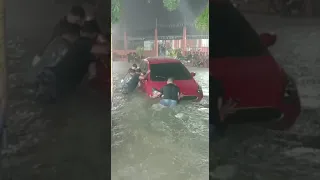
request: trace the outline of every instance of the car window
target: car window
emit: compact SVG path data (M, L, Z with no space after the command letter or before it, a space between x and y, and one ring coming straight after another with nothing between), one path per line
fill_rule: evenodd
M229 3L214 2L210 4L210 40L209 45L210 49L210 57L234 57L257 56L262 55L267 49L262 44L259 36L249 23L240 12Z
M142 72L147 72L148 68L146 61L142 61L140 64L140 66L139 66Z
M185 66L180 63L163 63L159 64L151 64L150 67L150 74L151 80L156 81L165 81L170 77L174 78L176 80L188 80L192 78L189 71L187 70Z

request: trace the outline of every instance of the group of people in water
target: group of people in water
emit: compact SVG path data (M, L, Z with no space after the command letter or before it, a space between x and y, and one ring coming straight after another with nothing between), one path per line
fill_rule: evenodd
M103 38L102 33L96 20L95 17L87 18L85 10L80 6L73 6L67 15L60 20L56 26L48 44L39 53L33 60L32 65L35 72L33 82L36 86L36 92L37 98L49 102L56 101L57 99L70 93L82 82L88 72L90 78L94 77L95 62L99 60L94 54L106 54L110 53L110 47L104 43L108 42L106 38ZM210 78L210 89L213 89L210 100L210 129L222 136L227 128L227 123L224 122L225 117L233 110L236 105L234 101L223 102L224 91L222 83L214 78ZM151 98L161 98L160 104L167 107L175 107L184 95L180 92L180 88L174 83L174 79L171 77L167 79L167 84L160 89L154 92ZM128 71L130 77L126 82L124 86L124 93L129 94L135 91L142 81L147 79L151 71L143 72L135 63ZM58 45L54 43L59 42Z
M212 76L210 78L210 90L211 88L210 97L210 118L209 122L210 126L210 135L214 137L220 137L224 135L227 129L228 125L225 121L226 117L231 114L235 111L235 106L239 103L234 100L230 99L226 101L223 100L225 91L223 87L223 83ZM167 81L167 84L158 91L156 91L149 97L154 98L161 98L160 104L166 107L175 107L184 95L180 92L180 88L174 84L174 79L170 77ZM129 78L125 80L124 86L123 93L129 94L135 91L139 86L140 82L146 79L150 73L150 71L145 72L147 73L142 72L140 68L134 63L131 68L128 70Z
M94 17L87 17L84 9L80 6L73 6L67 15L62 18L57 24L49 41L38 55L35 56L32 63L34 75L31 79L36 86L36 94L37 98L49 102L54 101L60 97L67 95L82 82L85 76L89 73L89 78L93 78L95 71L95 63L99 60L94 54L110 54L110 49L106 43L109 41L102 34L97 21Z
M150 97L153 98L157 98L161 97L160 104L167 107L175 107L178 103L180 99L184 96L180 91L180 88L176 85L174 84L174 80L171 76L167 81L167 84L161 88L161 89L154 92ZM131 68L128 71L129 77L125 82L123 89L123 93L128 94L128 93L132 93L136 88L140 86L140 82L146 79L150 73L150 69L146 72L142 72L140 68L135 64L133 64Z
M135 64L133 64L131 68L128 70L129 78L127 78L123 88L123 92L124 94L128 94L134 92L139 85L140 85L140 81L145 80L148 75L151 72L149 71L145 72L147 73L143 73L139 67Z

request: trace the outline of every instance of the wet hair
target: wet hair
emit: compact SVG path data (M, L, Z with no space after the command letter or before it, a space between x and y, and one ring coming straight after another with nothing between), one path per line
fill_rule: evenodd
M65 24L61 27L61 35L72 35L79 36L80 34L80 30L79 26L74 24L67 23Z
M85 11L83 7L78 5L74 5L74 7L73 5L69 12L71 14L75 16L77 16L83 19L84 17L85 19Z
M140 68L138 68L134 71L137 73L141 73L142 72Z
M83 32L92 34L95 33L99 33L99 30L95 24L91 21L85 21L81 30Z
M134 64L131 66L137 68L137 64Z

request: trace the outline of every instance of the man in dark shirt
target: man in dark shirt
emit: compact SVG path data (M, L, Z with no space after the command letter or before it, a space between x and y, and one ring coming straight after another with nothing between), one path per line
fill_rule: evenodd
M89 65L95 60L92 53L108 53L108 47L103 45L96 45L95 40L97 36L97 32L92 26L84 24L84 26L81 31L80 36L73 44L73 47L67 53L62 60L59 61L55 66L46 68L43 71L42 75L38 77L38 82L40 82L42 89L50 89L50 91L44 91L47 92L47 97L53 97L51 94L55 94L54 97L56 98L67 95L75 89L77 85L81 83L85 75L87 74Z
M102 45L95 45L95 41L98 33L95 27L92 27L90 23L87 24L85 23L81 31L80 36L74 43L74 52L70 53L70 58L66 59L55 67L54 71L56 72L58 79L65 82L69 87L70 85L73 87L80 83L83 79L86 74L87 74L89 66L92 63L96 60L93 54L101 51L104 47L107 53L107 47Z
M26 79L26 81L32 84L34 82L37 75L40 72L46 67L55 66L56 63L63 59L69 50L73 48L73 44L79 37L79 32L77 28L73 28L73 26L69 25L72 27L66 27L62 29L62 35L55 38L46 48L41 59L38 60L40 61L34 61L32 64L33 68L31 68Z
M174 79L172 78L168 78L167 83L168 84L163 87L162 87L160 91L152 96L152 98L156 98L162 96L162 99L160 100L160 104L167 107L173 107L177 105L179 100L180 99L182 95L180 92L180 88L174 84Z
M42 54L44 53L45 49L48 45L50 43L58 36L62 35L63 31L66 27L75 26L72 28L77 28L80 34L81 27L83 24L85 17L85 10L80 6L73 6L70 10L67 16L64 16L55 26L53 30L53 32L48 42L48 43L45 44L44 48L40 51L38 55L35 56L34 60L41 58Z
M148 71L143 75L142 76L141 69L139 69L135 70L130 68L129 70L129 74L131 77L125 85L125 87L123 89L123 93L125 94L132 93L137 87L140 81L140 80L144 80L148 75L150 71Z
M128 93L130 93L134 91L138 85L139 81L140 81L139 76L140 75L136 73L135 70L131 69L129 73L132 77L131 78L127 83Z

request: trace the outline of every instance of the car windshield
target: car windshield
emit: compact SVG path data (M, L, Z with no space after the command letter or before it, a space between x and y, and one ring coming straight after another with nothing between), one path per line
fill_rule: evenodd
M152 81L165 81L170 77L174 78L176 80L188 80L192 78L191 74L190 73L183 64L179 63L163 63L159 64L150 64L150 76Z
M229 3L214 2L210 3L210 40L209 44L210 50L210 57L238 57L259 56L266 52L266 47L262 45L259 35L255 31L240 12Z

